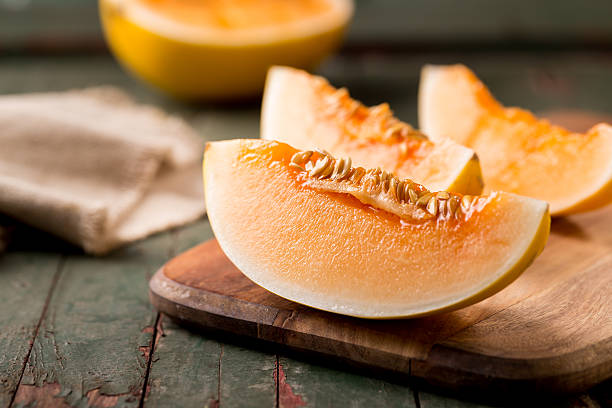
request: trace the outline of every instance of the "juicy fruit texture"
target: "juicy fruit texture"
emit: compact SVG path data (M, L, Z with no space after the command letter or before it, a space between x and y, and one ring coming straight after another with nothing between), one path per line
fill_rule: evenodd
M300 149L323 148L338 156L350 156L357 165L369 168L378 166L403 178L409 178L434 190L446 190L469 194L480 194L483 186L478 158L472 150L447 140L434 143L421 133L395 118L386 103L369 108L350 97L346 89L335 89L324 79L293 68L276 66L269 69L262 108L261 135L262 139L282 141Z
M423 130L437 140L448 138L476 150L480 158L487 191L501 190L549 201L552 215L567 214L594 209L612 203L612 126L605 124L596 125L584 134L574 133L533 116L530 112L516 108L505 108L495 100L487 89L469 69L462 65L447 66L428 66L423 68L419 96L419 122Z
M101 18L107 40L116 57L129 69L151 84L175 96L185 99L228 99L252 96L262 91L268 66L275 64L286 64L309 69L338 47L353 10L352 0L214 0L210 1L186 0L99 0Z
M204 30L212 28L219 29L249 29L265 27L272 27L322 15L331 10L331 6L327 0L304 0L288 2L284 0L233 0L229 2L225 0L174 0L137 0L156 13L164 16L176 22L190 25L195 30Z
M496 293L515 279L541 251L547 239L550 221L547 204L541 201L505 193L494 193L488 196L469 197L443 192L432 194L423 187L381 171L352 167L347 159L336 159L325 152L299 151L283 143L260 140L231 140L207 145L204 161L205 194L210 222L221 247L229 258L247 277L268 290L288 299L323 310L366 318L392 318L420 316L466 306ZM401 181L404 193L398 193ZM429 194L426 200L417 201Z

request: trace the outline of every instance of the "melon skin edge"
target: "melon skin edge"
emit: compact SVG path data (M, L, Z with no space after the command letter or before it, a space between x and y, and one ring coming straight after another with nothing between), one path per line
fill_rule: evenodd
M466 297L457 301L453 298L449 301L423 311L411 311L406 314L383 314L377 315L357 313L348 313L344 310L327 307L318 307L309 303L308 299L300 296L284 295L291 292L291 288L283 289L277 284L274 293L291 301L329 312L338 313L355 317L373 319L390 319L419 317L453 310L464 307L484 299L501 290L513 281L532 263L535 258L543 249L549 234L550 226L550 217L547 205L542 202L540 224L531 231L536 231L530 243L526 243L517 259L509 259L510 264L502 269L487 282ZM217 237L219 244L224 252L235 265L251 280L264 288L270 287L267 282L256 273L248 273L257 267L240 257L240 249L227 244L223 236L225 232L217 225L211 195L206 193L207 206L209 210L209 218L211 226ZM205 184L208 179L207 160L204 160L203 170ZM207 152L209 151L210 143L207 147Z

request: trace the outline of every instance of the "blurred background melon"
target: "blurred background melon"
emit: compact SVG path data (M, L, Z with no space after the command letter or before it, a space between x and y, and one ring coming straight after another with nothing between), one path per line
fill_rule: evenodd
M107 41L113 53L124 66L143 80L176 97L183 99L224 100L251 97L261 93L268 67L276 63L309 69L314 68L320 61L338 48L353 13L353 0L99 0L101 19Z

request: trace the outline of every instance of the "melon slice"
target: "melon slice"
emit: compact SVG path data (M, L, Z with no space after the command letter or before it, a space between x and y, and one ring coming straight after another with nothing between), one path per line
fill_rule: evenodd
M278 140L300 149L322 148L338 156L350 156L356 165L368 168L380 166L402 178L409 178L434 190L446 190L469 194L480 194L483 187L479 161L472 150L447 140L434 143L421 133L395 118L387 103L369 108L350 97L346 89L335 89L323 78L292 68L276 66L269 69L263 100L261 124L261 138L269 140Z
M248 97L260 94L263 88L267 70L272 64L283 64L310 69L339 47L345 30L352 16L354 6L351 0L99 0L100 16L107 42L115 55L125 66L148 82L177 97L191 99L227 99Z
M513 281L543 249L549 232L550 219L546 202L502 192L477 197L445 192L431 193L422 186L396 177L380 169L366 169L351 166L350 159L334 159L328 152L299 151L284 143L260 140L232 140L207 144L204 161L204 184L209 219L220 246L231 261L249 278L264 288L290 300L322 310L365 318L395 318L420 316L467 306L495 293Z
M501 190L549 201L552 215L568 214L594 209L612 202L612 126L599 123L584 134L574 133L533 116L530 112L516 108L505 108L495 100L487 89L469 69L462 65L448 66L426 66L422 72L419 96L419 122L423 130L436 140L451 139L475 150L479 155L487 191Z

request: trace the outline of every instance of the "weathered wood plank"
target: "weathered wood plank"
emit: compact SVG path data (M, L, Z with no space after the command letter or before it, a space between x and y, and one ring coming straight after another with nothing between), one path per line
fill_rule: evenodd
M553 0L542 0L526 3L493 2L485 0L475 0L458 3L452 0L415 0L408 2L401 0L386 0L382 6L379 1L357 0L355 18L347 37L347 43L352 46L373 45L417 45L422 44L444 46L450 44L498 44L502 42L541 43L557 45L608 44L612 41L612 29L607 18L612 12L612 7L607 0L584 0L577 8L573 2L560 2ZM0 1L0 49L29 47L59 49L88 49L102 47L103 42L97 13L96 0L44 0L16 1Z
M155 346L149 378L149 392L145 400L145 406L152 407L179 406L183 407L222 406L241 406L249 407L274 406L276 399L276 389L274 378L276 359L274 355L219 342L218 340L209 338L204 334L191 331L180 326L164 317L161 326L163 332ZM177 231L175 251L181 252L211 237L212 231L207 220L203 220Z
M160 328L163 332L155 348L149 380L149 391L145 401L145 407L157 407L178 406L187 408L192 407L215 407L220 406L235 407L274 407L276 398L276 389L274 381L275 359L274 355L246 349L229 344L224 344L201 333L185 329L166 317L162 317L162 323Z
M450 44L486 44L515 43L578 44L592 41L597 43L606 41L610 28L605 17L600 14L609 15L612 11L612 5L604 0L586 0L579 9L570 2L560 2L553 0L539 0L535 2L510 3L501 1L474 0L458 3L452 0L415 0L408 2L400 0L388 0L383 4L373 0L357 0L357 12L348 40L350 45L371 44L379 45L390 44L433 44L442 46Z
M279 408L291 408L303 406L322 407L339 407L343 406L360 407L416 407L413 391L409 387L392 383L379 379L308 363L287 357L279 357L278 368Z
M434 394L428 392L418 391L418 399L420 404L420 408L485 408L489 405L483 405L475 403L443 396Z
M42 313L60 264L60 256L56 254L16 252L0 255L0 407L8 407L15 392L35 335Z
M548 111L554 109L580 109L603 112L612 112L612 72L608 67L612 62L612 56L601 53L549 53L545 55L516 52L512 53L428 54L404 54L378 57L369 55L340 55L330 58L318 71L335 85L348 87L352 95L370 105L387 101L400 119L417 126L417 96L420 67L427 63L443 64L461 62L473 68L500 101L509 106L520 106L536 111ZM0 68L0 94L21 92L61 90L106 84L120 86L141 101L157 105L186 119L210 140L234 137L253 137L258 135L259 105L257 101L239 105L214 106L208 105L186 105L171 100L145 86L125 73L109 56L70 56L66 57L25 57L3 58Z
M197 333L191 332L182 328L171 320L162 315L150 367L148 390L144 400L145 406L150 407L162 407L179 404L186 407L195 406L203 406L214 407L219 399L219 366L222 348L221 343L213 340L209 340ZM172 249L172 253L178 253L212 234L207 221L200 221L181 229L174 231L175 237L175 244Z
M222 344L216 341L207 339L199 334L185 330L167 318L162 317L159 337L155 347L149 378L149 390L145 400L145 407L166 407L170 406L193 407L217 407L219 384L219 367L222 348Z
M38 401L37 406L84 406L89 404L108 407L115 406L137 406L141 395L156 314L152 309L146 296L148 279L154 270L168 257L172 244L171 234L162 234L116 252L104 258L94 258L83 255L71 255L67 257L65 263L36 338L15 398L17 406L26 405Z
M276 403L276 386L275 382L276 364L276 355L244 348L229 344L224 344L221 362L220 391L220 407L274 407Z

